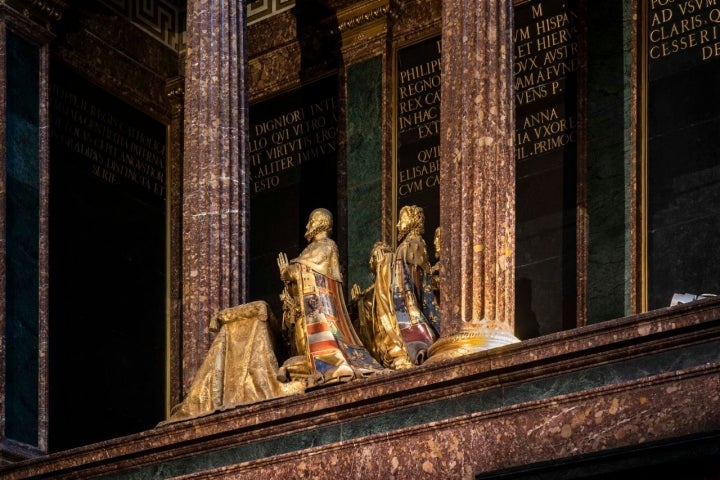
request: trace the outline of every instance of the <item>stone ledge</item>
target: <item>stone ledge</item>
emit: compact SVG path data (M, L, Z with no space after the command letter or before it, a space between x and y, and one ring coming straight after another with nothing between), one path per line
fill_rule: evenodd
M541 462L569 461L573 458L607 450L629 449L641 444L680 443L686 438L705 431L715 438L720 426L720 395L720 364L681 373L674 372L645 379L448 419L357 439L342 440L326 445L195 472L171 478L201 480L224 478L253 480L261 471L264 479L305 478L323 479L368 478L470 478L514 468L520 470L526 465ZM106 478L148 478L152 474L179 473L174 471L145 470L141 475L131 477L111 476ZM574 478L558 476L563 471L558 467L553 478ZM708 397L707 389L717 392ZM654 457L655 464L664 461ZM712 472L720 473L718 465Z
M259 464L297 465L300 452L319 454L325 450L340 449L349 457L356 452L342 450L348 446L379 444L372 438L413 437L412 444L440 429L450 435L454 429L476 432L479 418L504 418L504 423L518 422L526 408L544 408L550 418L562 399L584 405L622 392L627 401L648 386L676 382L680 390L692 388L696 399L687 408L699 410L712 403L697 390L709 381L717 381L720 362L720 301L712 299L554 334L435 365L430 365L284 398L231 408L211 415L166 425L141 433L46 456L0 469L2 478L93 478L165 478L247 468ZM660 395L650 410L655 417L666 406ZM704 427L698 424L677 432L691 434ZM707 425L720 429L719 420L711 415ZM679 401L678 394L666 394L668 400Z

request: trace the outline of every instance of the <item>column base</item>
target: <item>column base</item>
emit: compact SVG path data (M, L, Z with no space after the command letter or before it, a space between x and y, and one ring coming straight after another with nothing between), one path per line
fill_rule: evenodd
M429 349L428 353L429 357L425 363L432 363L449 359L452 359L514 343L518 343L520 340L510 333L502 330L482 329L470 331L464 331L447 337L443 337L437 340Z

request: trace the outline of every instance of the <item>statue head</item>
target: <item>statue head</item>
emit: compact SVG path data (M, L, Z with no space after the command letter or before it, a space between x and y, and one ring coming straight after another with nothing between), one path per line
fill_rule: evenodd
M398 231L398 239L400 240L408 234L422 235L424 232L424 213L421 207L414 205L407 205L402 207L399 213L399 220L397 225Z
M324 208L319 208L314 210L310 213L308 222L306 226L306 230L305 237L308 242L312 241L318 234L325 232L328 236L332 230L333 221L332 214L330 211Z

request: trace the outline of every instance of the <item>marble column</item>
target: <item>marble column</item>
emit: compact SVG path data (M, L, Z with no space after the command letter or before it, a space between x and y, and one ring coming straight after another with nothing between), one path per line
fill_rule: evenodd
M185 90L182 239L183 296L182 325L183 330L182 383L186 392L210 344L209 321L219 311L246 301L247 283L246 267L242 260L246 257L249 202L246 163L246 132L248 117L246 78L247 60L245 7L241 0L187 0L187 54Z
M513 143L514 123L512 36L513 23L512 0L468 0L461 2L442 0L442 57L441 156L440 189L442 242L441 267L441 337L430 350L430 361L452 358L518 341L514 334L515 174Z

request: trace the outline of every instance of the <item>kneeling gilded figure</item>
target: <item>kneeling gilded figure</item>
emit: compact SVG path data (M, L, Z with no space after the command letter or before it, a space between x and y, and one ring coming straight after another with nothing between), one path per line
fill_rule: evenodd
M427 350L440 336L440 321L437 302L431 279L431 269L428 259L426 244L422 236L424 232L424 213L421 207L413 205L401 207L397 227L399 244L395 252L392 276L392 293L395 311L400 330L411 358L417 364L421 364L427 357Z
M351 292L352 302L356 305L357 309L360 337L376 359L386 367L397 370L413 367L413 363L410 358L399 328L393 304L393 298L391 288L391 268L393 264L393 252L389 245L381 241L377 241L371 251L369 263L370 270L375 282L363 291L359 285L353 285Z
M439 338L440 330L437 296L438 277L433 283L433 272L428 260L425 242L422 237L424 226L424 216L422 208L415 206L405 206L399 211L398 234L400 242L394 254L387 244L378 241L373 247L370 258L370 267L375 278L374 283L363 292L357 284L352 287L352 298L357 305L361 337L376 358L388 368L401 369L420 364L426 359L429 347Z
M344 300L337 244L329 237L332 227L332 215L328 210L321 208L311 212L306 229L305 239L310 243L297 258L289 261L284 253L279 254L278 265L285 288L281 296L283 303L283 327L293 356L287 360L281 369L281 374L293 380L305 379L308 388L346 381L371 375L382 370L361 342L351 323Z

